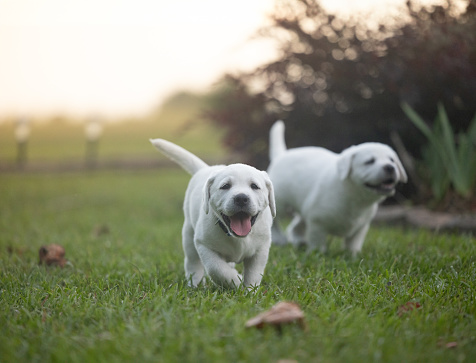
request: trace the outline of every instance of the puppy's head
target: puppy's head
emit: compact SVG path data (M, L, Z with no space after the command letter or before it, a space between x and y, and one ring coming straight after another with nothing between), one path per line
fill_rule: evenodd
M390 196L394 194L396 185L400 182L407 183L407 175L400 160L394 150L386 145L378 143L365 143L359 145L350 147L342 152L338 161L338 173L341 180L350 179L356 184L363 186L365 189L382 196Z
M276 211L273 187L271 182L266 172L258 170L250 166L242 164L233 164L223 168L210 177L205 184L204 197L204 208L207 215L211 210L215 214L219 221L227 228L229 233L237 237L245 237L250 233L260 213L268 207L270 208L272 216L275 217Z

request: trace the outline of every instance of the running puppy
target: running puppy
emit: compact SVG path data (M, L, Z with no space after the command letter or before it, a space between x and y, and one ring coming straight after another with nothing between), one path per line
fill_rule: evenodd
M240 164L209 166L195 155L172 143L161 139L149 140L159 150L192 175L190 182L186 191L184 203L184 223L182 231L182 242L185 255L185 273L192 286L198 286L206 273L217 285L238 288L242 283L247 288L259 285L266 266L271 240L271 225L276 213L273 186L266 172L258 170L248 165ZM234 264L244 262L243 278L234 267Z
M276 202L279 212L291 208L296 214L286 231L286 237L282 234L276 219L273 228L273 243L283 244L288 241L295 245L306 244L310 250L318 248L322 253L327 250L327 234L344 237L345 247L354 255L361 251L371 221L375 215L379 202L394 194L397 182L407 182L407 175L396 153L389 146L378 143L366 143L351 147L337 154L323 148L315 147L305 147L287 150L284 138L284 123L278 120L270 129L270 156L271 162L268 172L275 188Z

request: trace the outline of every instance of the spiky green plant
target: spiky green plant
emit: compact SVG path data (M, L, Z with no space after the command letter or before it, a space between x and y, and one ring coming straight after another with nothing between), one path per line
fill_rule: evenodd
M450 188L453 187L456 193L464 198L468 198L472 196L476 182L476 114L471 122L469 127L466 132L461 132L456 135L452 128L443 104L438 104L438 113L433 128L430 128L420 116L408 104L403 103L402 108L405 113L413 124L423 133L428 140L422 151L423 159L428 169L431 188L435 199L440 200L444 197Z

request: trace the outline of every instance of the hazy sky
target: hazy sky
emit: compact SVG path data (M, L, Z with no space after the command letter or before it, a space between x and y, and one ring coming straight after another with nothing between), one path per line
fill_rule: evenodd
M67 114L101 114L111 116L145 113L162 102L171 92L182 89L202 90L208 87L226 71L237 69L248 69L273 57L274 53L270 44L261 42L249 42L250 37L265 23L267 14L272 11L274 0L98 0L0 0L0 116L62 113ZM402 3L404 0L325 0L321 2L334 10L342 6L347 10L357 7L374 6L383 2Z

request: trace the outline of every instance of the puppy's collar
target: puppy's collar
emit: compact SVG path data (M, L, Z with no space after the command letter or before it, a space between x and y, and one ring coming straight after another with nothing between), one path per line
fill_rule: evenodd
M217 220L216 224L218 224L220 228L224 231L227 236L232 236L229 232L225 225L218 219Z

